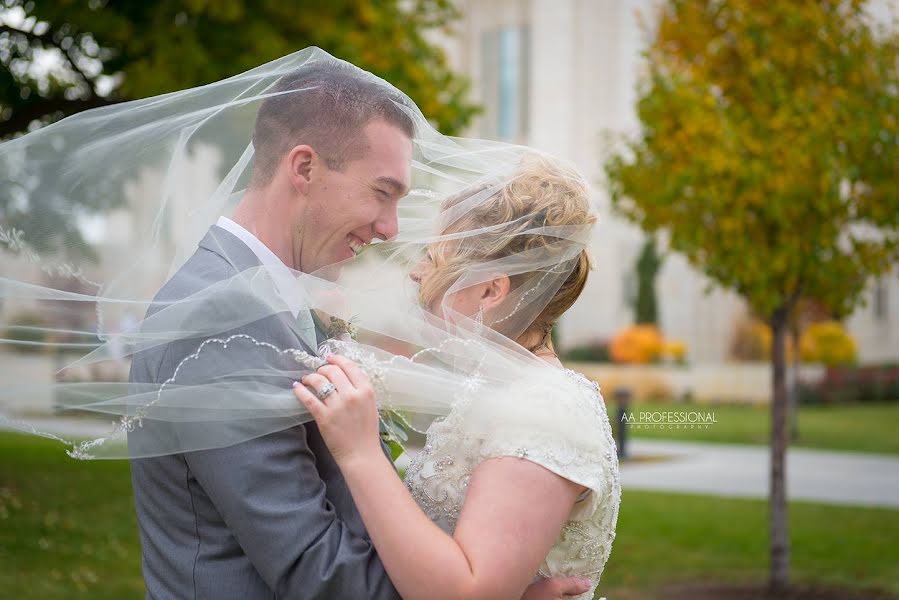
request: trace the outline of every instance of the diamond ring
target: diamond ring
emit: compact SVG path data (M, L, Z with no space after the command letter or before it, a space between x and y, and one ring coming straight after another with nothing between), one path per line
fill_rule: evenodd
M318 390L317 395L320 400L324 400L329 395L336 391L336 386L330 382L325 384Z

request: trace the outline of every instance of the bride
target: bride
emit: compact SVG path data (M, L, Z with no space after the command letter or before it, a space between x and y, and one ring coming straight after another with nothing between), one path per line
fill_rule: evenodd
M580 374L563 368L554 351L549 332L558 318L574 303L583 289L590 266L584 243L595 219L589 206L587 186L576 172L547 157L528 154L503 185L477 185L443 200L437 241L428 245L427 255L408 276L417 284L425 321L436 315L444 328L470 343L454 357L456 370L467 354L480 359L476 367L461 367L477 384L455 400L447 416L428 427L426 444L408 468L403 486L379 445L378 389L396 388L348 357L365 363L364 351L345 343L326 359L328 363L293 385L297 397L315 419L344 476L377 551L402 598L519 598L535 576L580 576L590 580L590 590L578 598L592 598L612 546L620 499L617 455L604 402L597 385Z

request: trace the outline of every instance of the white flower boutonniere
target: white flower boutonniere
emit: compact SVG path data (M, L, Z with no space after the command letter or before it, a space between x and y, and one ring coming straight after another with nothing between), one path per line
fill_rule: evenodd
M380 436L384 444L389 448L392 460L396 461L399 456L405 452L404 444L408 441L408 423L402 414L394 410L382 409L379 411L380 421ZM327 331L328 338L341 341L356 341L358 334L358 329L352 317L349 321L330 316ZM353 360L359 361L361 357L350 354L346 355ZM365 371L366 365L363 359L360 364Z
M358 328L354 323L352 318L348 321L347 321L331 316L327 332L328 337L331 338L345 341L350 340L356 340L358 333Z

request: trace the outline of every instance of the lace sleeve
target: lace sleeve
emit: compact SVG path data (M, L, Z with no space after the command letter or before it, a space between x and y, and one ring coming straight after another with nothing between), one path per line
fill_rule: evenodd
M469 435L480 438L480 461L505 456L514 456L534 462L564 478L588 488L590 492L575 504L570 520L584 520L592 515L611 486L612 464L616 459L616 451L604 403L597 386L570 372L556 371L548 374L537 374L533 380L512 386L507 391L492 398L472 402L465 410L464 427Z

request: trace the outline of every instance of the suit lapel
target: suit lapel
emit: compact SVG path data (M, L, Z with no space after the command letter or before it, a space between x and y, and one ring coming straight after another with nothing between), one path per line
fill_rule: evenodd
M217 254L230 264L239 272L261 266L259 259L251 249L238 238L223 228L213 225L200 242L199 246ZM314 355L318 355L317 346L328 338L326 326L314 311L310 311L315 326L316 348L312 348L306 343L296 318L288 311L284 311L277 314L277 318L290 330L294 333L299 345L307 352ZM392 460L390 449L382 437L380 441L383 451L388 458ZM382 420L379 424L379 429L382 434L387 432Z
M233 234L217 225L213 225L199 243L198 246L214 253L230 264L239 273L260 267L261 263L256 254L242 241ZM294 334L300 346L306 351L317 356L317 348L311 348L295 316L288 309L277 313L277 317L282 324ZM320 320L314 319L316 324L316 338L324 335L323 331L319 331ZM323 337L316 342L324 341Z
M328 332L327 334L328 329L319 317L317 313L313 310L311 313L312 318L315 325L315 331L317 343L319 345L328 339L329 339Z
M198 246L218 255L240 272L262 265L257 256L247 245L234 235L217 225L213 225L199 242Z

